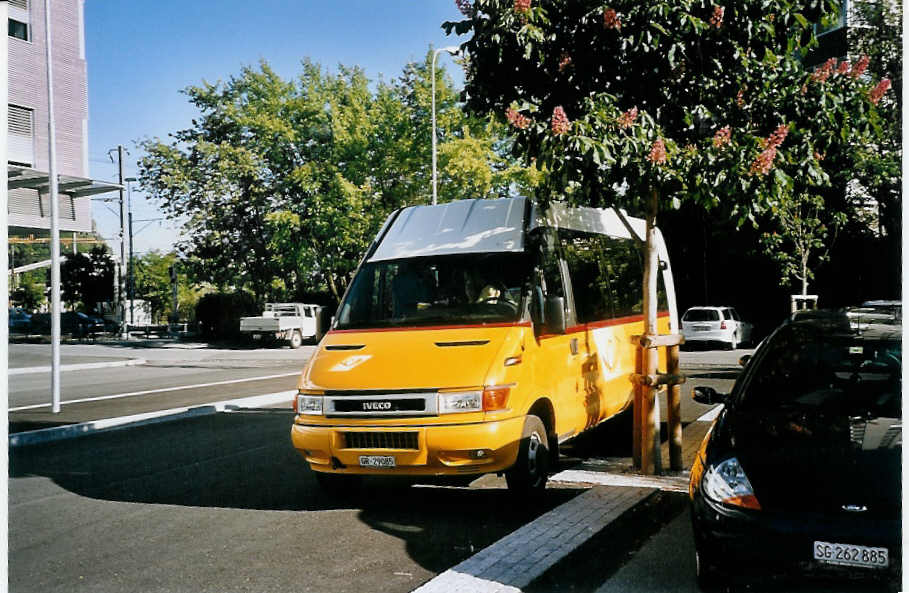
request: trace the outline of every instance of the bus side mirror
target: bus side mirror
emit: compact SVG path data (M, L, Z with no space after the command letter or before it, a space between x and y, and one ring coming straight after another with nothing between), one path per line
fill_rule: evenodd
M544 299L542 289L538 286L533 286L531 294L530 312L531 318L537 333L543 329L545 324Z
M565 302L564 297L558 296L551 296L546 299L545 306L545 317L546 329L548 333L557 334L564 334L567 328L565 316Z

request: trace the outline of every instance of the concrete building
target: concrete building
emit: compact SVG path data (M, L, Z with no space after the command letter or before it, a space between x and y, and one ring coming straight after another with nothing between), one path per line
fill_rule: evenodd
M50 228L48 125L48 108L45 9L45 0L8 0L8 144L9 235L30 234ZM59 211L61 231L91 232L92 228L90 195L116 190L120 186L89 180L88 147L88 98L84 25L84 0L50 0L57 172L59 176Z

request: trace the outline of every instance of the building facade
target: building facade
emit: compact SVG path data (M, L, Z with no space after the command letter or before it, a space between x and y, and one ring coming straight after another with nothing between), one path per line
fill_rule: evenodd
M45 0L8 0L8 112L9 218L10 234L28 233L33 229L49 229L50 206L47 193L31 188L35 183L17 182L18 167L47 174L49 167ZM78 184L72 178L87 179L89 174L88 155L88 107L84 25L84 0L50 0L57 172L60 176L59 210L61 231L91 232L91 205L89 197L80 197L78 192L66 192L66 182L73 186Z

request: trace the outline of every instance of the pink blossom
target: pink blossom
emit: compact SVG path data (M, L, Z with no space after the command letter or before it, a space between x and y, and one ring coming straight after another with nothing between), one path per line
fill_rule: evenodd
M752 164L749 173L751 175L761 174L766 175L771 169L778 150L774 146L762 151Z
M523 13L529 10L531 6L531 0L514 0L514 11L517 12Z
M664 142L662 138L658 138L653 144L647 159L654 164L660 165L666 163L667 159L667 155Z
M724 10L725 10L723 6L717 5L713 7L713 14L710 20L711 25L718 29L722 26L724 14Z
M570 131L571 124L562 106L558 106L554 109L551 121L551 128L554 134L561 135Z
M633 125L638 115L638 109L635 107L624 112L618 119L618 123L621 128L625 129Z
M530 123L531 120L511 107L506 110L506 119L510 124L519 129L526 129Z
M766 147L773 148L778 148L785 139L788 134L789 128L785 125L780 125L765 142Z
M713 138L713 143L714 147L720 147L731 142L731 126L726 126L716 132Z
M467 17L473 17L473 7L470 0L455 0L456 5L462 14Z
M572 64L572 59L570 55L564 52L561 56L558 66L559 71L562 72Z
M614 29L619 30L621 27L621 20L618 16L616 10L609 8L603 11L603 24L604 28L610 29Z
M868 55L862 55L853 67L850 73L850 76L855 79L859 78L865 71L869 65L870 59Z
M871 104L877 105L880 100L891 86L891 82L888 78L883 78L869 93L869 100L873 103Z
M831 76L836 65L837 61L835 58L830 58L820 67L813 72L811 76L812 81L823 83Z
M842 61L838 66L836 72L837 75L843 75L848 73L850 69L850 65L848 61Z
M824 160L825 156L824 154L817 151L814 151L813 157L814 155L815 160L819 162Z
M744 89L740 89L737 94L736 97L736 105L740 107L740 108L744 106L745 101L744 100Z

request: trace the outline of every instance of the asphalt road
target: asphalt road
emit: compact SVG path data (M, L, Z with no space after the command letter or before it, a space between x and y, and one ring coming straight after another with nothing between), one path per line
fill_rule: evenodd
M329 499L318 489L311 473L289 444L291 413L282 409L219 414L11 450L9 496L9 587L14 592L91 592L376 591L405 592L575 495L579 490L552 488L540 505L517 504L499 481L482 481L473 488L397 488L384 484L348 500Z
M580 492L574 485L552 485L539 505L517 501L504 489L504 481L489 475L467 487L397 487L393 484L372 484L367 491L348 499L327 498L318 488L312 474L289 444L291 412L281 408L224 413L93 435L10 450L9 515L9 586L12 591L396 591L408 591ZM64 413L115 415L139 407L164 407L254 394L293 388L299 354L278 353L279 363L264 363L276 353L238 352L148 353L149 366L63 373L66 398L238 379L280 373L286 364L286 377L64 405ZM693 377L683 389L683 421L694 421L709 408L690 401L687 393L694 384L710 384L728 390L739 353L683 353L683 368ZM571 455L587 457L627 455L628 439L622 418L603 427ZM646 514L650 529L630 528L638 534L661 534L664 514L667 521L679 513L669 497L659 512ZM35 397L42 375L11 377L11 398ZM624 562L639 536L609 542L609 553ZM602 580L580 589L573 584L586 569L556 576L566 590L593 590ZM27 410L10 415L48 414L46 410ZM683 541L666 554L685 554Z
M200 345L172 343L157 348L117 345L64 345L61 350L62 365L144 359L144 365L80 370L64 370L61 374L62 413L51 413L50 371L11 375L8 379L11 431L20 431L155 411L293 390L302 367L313 352L312 345L296 350L286 349L210 348ZM49 345L11 344L9 358L20 369L24 367L43 367L49 364Z

